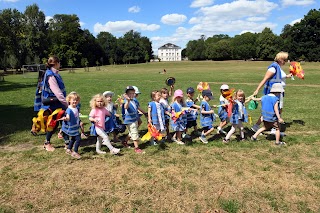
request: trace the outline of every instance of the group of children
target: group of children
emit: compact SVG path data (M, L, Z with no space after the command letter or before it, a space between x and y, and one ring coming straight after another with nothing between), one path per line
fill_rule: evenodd
M283 145L286 143L280 141L279 123L283 122L279 113L279 104L278 96L283 91L282 84L275 83L272 87L270 94L264 96L260 99L250 97L246 99L244 91L240 90L236 91L234 97L226 97L224 94L230 90L229 85L223 84L220 88L220 105L209 105L213 97L211 90L204 90L195 99L195 90L190 86L186 91L186 99L185 101L183 91L179 89L173 92L174 87L172 86L168 89L155 90L151 92L151 102L149 102L147 113L142 109L137 98L140 93L139 89L134 86L127 86L122 97L117 99L118 104L114 104L112 100L114 93L109 91L93 96L90 102L91 111L89 114L89 119L92 123L90 134L97 136L96 151L99 154L106 154L101 149L101 145L106 145L112 154L117 154L121 151L112 145L109 138L109 134L113 134L115 142L119 141L117 134L125 131L125 127L128 131L128 136L122 141L123 147L129 147L128 142L129 140L133 141L134 149L135 153L145 153L139 147L139 133L138 129L142 122L140 117L143 115L147 116L148 124L153 126L160 133L165 136L164 139L170 139L178 144L185 144L182 139L191 137L187 134L189 128L193 128L193 134L199 136L200 141L204 143L208 143L207 136L214 131L213 124L218 116L221 121L217 128L217 133L224 135L223 142L227 144L238 127L240 131L240 139L245 141L243 122L248 122L248 115L246 110L245 103L251 100L262 101L262 116L264 123L264 127L260 128L250 139L256 140L257 136L262 132L273 127L277 129L276 136L276 145ZM61 118L63 124L61 129L65 139L68 143L66 153L76 158L82 157L78 152L78 148L80 144L80 135L79 130L81 121L80 120L79 106L80 98L77 93L73 92L66 97L69 105L64 117ZM200 123L202 127L202 132L198 132L197 120L200 113ZM153 146L165 141L163 140L157 141L155 137L150 142ZM230 122L232 126L229 132L226 132L222 129ZM117 112L117 108L121 108L122 121L121 123L120 116ZM218 114L217 116L212 108L218 108ZM173 131L172 135L170 134L169 125ZM170 95L172 99L170 104L169 102ZM233 108L228 110L228 106Z

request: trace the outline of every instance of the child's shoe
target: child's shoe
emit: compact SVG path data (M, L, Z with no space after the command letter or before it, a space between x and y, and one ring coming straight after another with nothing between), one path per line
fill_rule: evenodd
M51 144L50 142L45 142L44 147L45 150L51 152L53 152L55 149Z
M109 152L113 155L115 155L119 153L120 151L120 149L116 148L114 148Z
M96 152L99 154L106 154L106 152L102 151L101 148L101 144L102 146L101 141L97 141L96 144Z
M63 136L61 132L58 132L58 139L63 139Z
M80 159L81 157L81 155L76 152L73 151L71 154L71 156L77 159Z
M281 142L281 141L277 143L274 144L277 145L282 146L287 144L285 142Z
M250 139L252 140L250 141L255 141L253 142L257 141L257 138L254 138L252 135Z
M71 155L72 154L72 150L68 149L66 149L66 154Z
M171 138L172 142L177 142L178 140L174 137Z
M191 136L185 133L182 133L182 138L185 139L190 139L191 137Z
M175 142L180 145L184 145L186 144L182 141L178 140Z
M142 154L146 153L142 150L138 148L136 148L134 149L135 153Z
M66 143L64 145L64 149L67 150L69 145L70 144Z
M260 126L256 124L252 126L251 129L253 132L257 132L260 127L258 127Z
M101 150L96 150L97 154L106 154L106 152Z
M150 143L151 146L158 145L158 144L155 140L151 140Z
M223 143L229 143L231 141L228 139L224 138L223 141Z
M208 142L208 140L207 140L205 135L203 133L199 138L201 142L204 142L202 143L207 144Z
M129 146L128 143L125 141L123 141L122 144L124 148L131 148L130 144Z

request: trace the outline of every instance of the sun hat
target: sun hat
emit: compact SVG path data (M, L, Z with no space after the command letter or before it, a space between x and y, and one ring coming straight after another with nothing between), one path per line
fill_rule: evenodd
M107 97L105 96L112 96L110 97L114 96L114 92L110 91L105 91L103 94L103 96Z
M135 94L141 94L141 93L138 88L139 87L133 86L132 87L134 88L135 92Z
M186 90L187 94L194 93L195 92L194 88L191 87L187 88L187 92Z
M229 90L229 86L227 84L223 84L222 86L221 84L220 90Z
M125 90L125 92L126 94L128 90L134 90L135 91L134 87L132 86L127 86Z
M174 94L174 98L179 97L183 97L183 91L179 89L175 91Z
M175 84L175 78L174 77L170 77L166 79L165 82L168 86L171 86Z
M283 88L282 84L280 83L274 83L271 88L270 92L280 92L281 93L285 91Z
M202 92L202 96L207 96L210 100L214 98L213 97L211 90L203 90Z

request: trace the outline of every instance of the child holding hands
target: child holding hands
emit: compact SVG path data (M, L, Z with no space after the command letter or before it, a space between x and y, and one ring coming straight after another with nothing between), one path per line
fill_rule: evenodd
M261 99L261 114L263 118L263 122L264 126L259 129L258 130L251 138L251 140L256 141L259 134L266 130L270 130L271 128L275 128L276 130L275 134L276 138L275 146L276 145L286 145L286 143L280 141L280 123L284 123L283 119L281 118L280 111L280 107L279 100L280 96L284 91L283 87L281 83L274 83L272 86L269 94L265 95L261 98L251 98L254 100L260 101Z
M172 91L174 87L175 86L171 85L170 90L169 92L167 88L162 88L160 92L161 92L161 97L159 102L160 102L164 109L165 113L165 119L166 135L167 139L170 139L169 125L170 119L170 113L171 109L169 104L168 101L168 97L170 97L172 93Z
M203 143L207 144L208 142L207 138L205 137L208 135L213 131L214 131L213 123L215 120L214 110L211 108L208 102L213 99L213 96L211 90L203 90L202 93L203 99L200 105L200 122L203 128L203 130L201 135L199 138Z
M120 149L113 147L110 142L108 135L105 131L105 122L106 116L110 116L110 115L109 111L105 108L106 102L106 101L105 97L101 94L97 94L90 100L91 111L89 115L89 120L94 123L94 127L97 135L96 150L97 154L106 154L106 152L102 151L101 148L102 143L101 140L102 139L104 145L106 145L109 149L111 154L118 154L120 151Z

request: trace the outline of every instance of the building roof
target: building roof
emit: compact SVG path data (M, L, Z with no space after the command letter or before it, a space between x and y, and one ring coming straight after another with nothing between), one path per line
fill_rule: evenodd
M168 43L158 48L159 49L180 49L182 48L176 45L171 43Z

